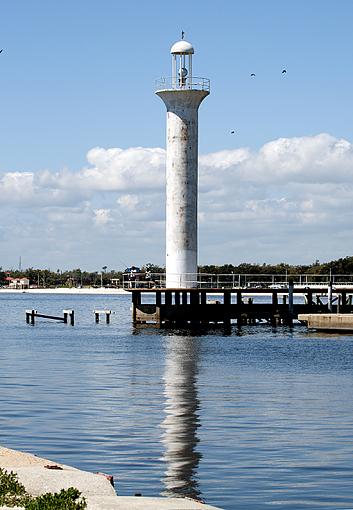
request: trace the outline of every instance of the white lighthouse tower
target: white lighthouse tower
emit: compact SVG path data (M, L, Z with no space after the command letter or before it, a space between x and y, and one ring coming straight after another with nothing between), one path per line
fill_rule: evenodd
M209 94L210 84L208 79L194 77L192 73L192 57L194 53L194 47L183 39L174 44L171 49L172 61L172 76L158 81L156 93L165 103L167 110L167 150L166 173L166 288L190 288L197 286L197 213L198 191L198 108L205 97Z

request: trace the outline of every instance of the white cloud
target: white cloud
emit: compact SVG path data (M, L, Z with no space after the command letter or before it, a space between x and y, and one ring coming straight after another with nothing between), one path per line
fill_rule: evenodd
M139 203L139 198L137 195L131 194L126 194L118 198L117 202L120 206L129 210L134 210Z
M92 165L77 172L71 172L65 169L60 172L53 173L45 171L38 175L42 186L64 189L74 189L97 191L110 191L153 190L162 188L164 181L165 150L157 148L143 148L139 147L126 149L105 149L97 147L90 150L87 155L87 160Z
M94 215L94 224L99 227L107 225L111 220L110 215L110 210L108 209L96 209L93 211Z
M18 201L26 201L33 196L33 173L27 172L7 172L0 180L0 199L1 203L12 203Z
M257 151L241 148L200 155L199 178L200 259L202 263L227 261L236 263L242 260L273 261L284 260L301 262L346 255L353 252L353 145L349 142L324 133L314 136L278 139L267 143ZM58 260L72 252L77 258L76 265L102 257L90 233L92 226L111 256L114 267L114 253L123 251L138 264L148 260L164 263L165 171L165 149L140 147L125 149L95 147L87 153L88 166L75 172L65 169L59 172L44 171L32 172L8 172L0 177L0 202L3 207L3 221L0 230L0 248L3 253L41 253L42 260L48 251L45 242L58 243L57 249L52 250ZM16 239L11 237L16 231Z

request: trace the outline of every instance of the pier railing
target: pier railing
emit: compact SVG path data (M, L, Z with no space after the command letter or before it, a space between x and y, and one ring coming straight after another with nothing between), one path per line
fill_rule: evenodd
M193 287L202 289L213 288L275 288L273 289L287 288L289 280L292 279L295 286L304 287L327 286L331 281L334 286L353 286L353 274L338 274L334 275L326 274L312 274L308 273L298 274L250 274L236 273L224 274L199 273L191 274L175 275L175 281L177 286ZM156 273L143 272L139 273L123 273L123 288L127 289L136 288L165 288L166 284L166 277L165 273Z

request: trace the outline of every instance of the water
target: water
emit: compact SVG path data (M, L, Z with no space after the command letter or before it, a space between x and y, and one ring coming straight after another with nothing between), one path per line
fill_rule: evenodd
M148 329L135 331L130 323L130 296L72 296L12 294L0 297L0 443L5 446L24 450L89 471L103 471L114 475L119 495L130 495L140 491L146 496L187 494L228 510L255 510L269 506L287 510L353 508L352 476L353 472L353 337L312 334L299 324L293 329L250 326L225 337L220 330L201 336ZM44 313L60 314L63 308L74 308L76 315L75 327L39 319L34 327L25 323L24 310L33 307ZM115 310L110 325L94 323L94 308Z

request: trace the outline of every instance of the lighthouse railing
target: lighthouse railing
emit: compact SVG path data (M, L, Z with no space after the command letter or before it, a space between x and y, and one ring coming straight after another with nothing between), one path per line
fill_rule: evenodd
M161 78L156 81L155 87L155 91L168 90L197 90L210 91L210 80L206 78L198 77L175 78L171 77Z

